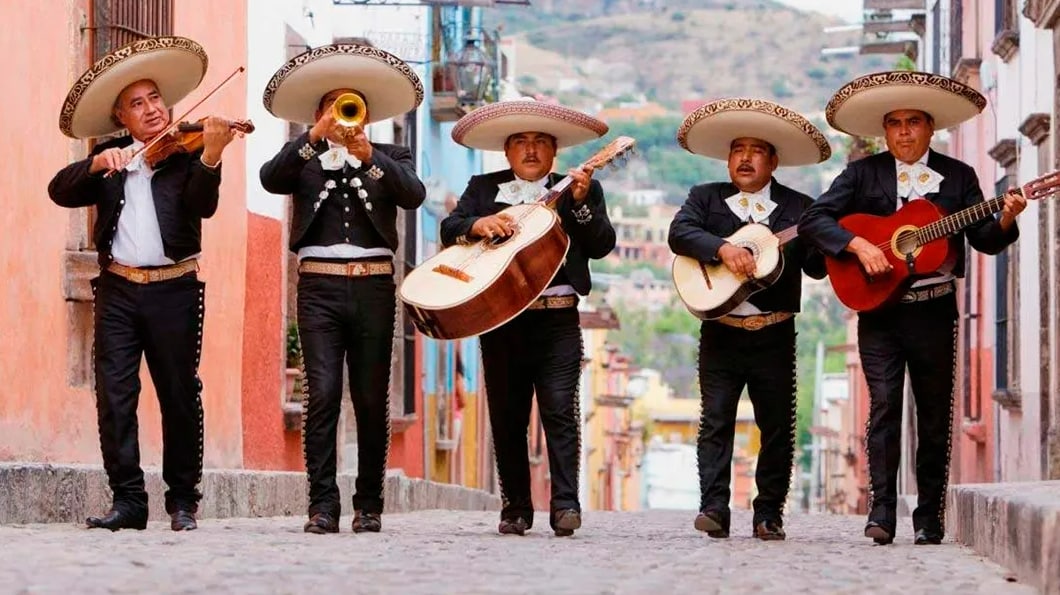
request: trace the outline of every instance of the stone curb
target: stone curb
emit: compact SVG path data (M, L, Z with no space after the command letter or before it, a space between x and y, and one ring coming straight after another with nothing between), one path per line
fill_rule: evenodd
M1018 483L955 485L948 491L947 532L959 542L1014 572L1020 581L1034 586L1046 593L1060 594L1060 481Z
M109 510L111 496L105 473L100 465L59 465L32 463L0 463L0 524L52 522L83 522L85 517ZM307 486L305 473L297 472L206 469L199 487L204 495L197 515L201 518L304 516L307 506ZM384 487L385 512L404 512L428 509L473 510L500 510L500 497L484 491L401 476L387 476ZM151 520L166 520L163 496L165 489L159 468L145 468ZM351 498L354 492L355 475L339 474L338 481L343 503L343 515L352 514Z

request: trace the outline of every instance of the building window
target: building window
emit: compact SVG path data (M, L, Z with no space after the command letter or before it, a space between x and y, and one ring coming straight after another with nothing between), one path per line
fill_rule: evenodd
M94 33L93 48L93 62L115 49L144 38L171 35L173 28L173 0L96 0L93 4Z
M1018 319L1018 244L1013 244L997 255L995 259L996 278L995 283L995 390L993 394L994 400L1006 408L1019 408L1018 375L1017 340L1019 336ZM1001 195L1011 187L1012 175L1006 175L999 180L995 187L995 194Z
M957 1L950 4L950 30L949 34L950 42L950 71L954 72L963 55L963 30L962 26L963 12L963 2Z
M979 396L981 378L980 369L981 363L973 353L972 337L975 332L975 322L980 313L973 311L976 289L976 275L980 274L974 259L970 258L966 262L966 274L963 286L963 298L964 302L963 315L964 321L963 328L962 361L963 413L966 420L973 421L979 421L981 417L981 404ZM972 255L971 247L966 242L965 254Z
M932 19L932 73L941 73L942 36L941 19L941 0L938 0L934 5L931 11Z

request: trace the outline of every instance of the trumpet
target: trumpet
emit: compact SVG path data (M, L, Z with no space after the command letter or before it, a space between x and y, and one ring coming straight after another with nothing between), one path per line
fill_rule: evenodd
M362 126L365 120L367 108L365 103L361 97L353 93L344 93L335 100L332 106L333 117L339 125L349 128Z

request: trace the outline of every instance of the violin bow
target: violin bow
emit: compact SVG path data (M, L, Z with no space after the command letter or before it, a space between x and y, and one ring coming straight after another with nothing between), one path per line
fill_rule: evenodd
M171 132L193 111L229 82L237 75L245 71L245 66L239 66L228 76L197 102L187 109L180 117L176 118L171 121L170 125L157 135L150 141L130 156L130 161L138 155L146 151ZM102 176L107 179L119 170L110 169Z

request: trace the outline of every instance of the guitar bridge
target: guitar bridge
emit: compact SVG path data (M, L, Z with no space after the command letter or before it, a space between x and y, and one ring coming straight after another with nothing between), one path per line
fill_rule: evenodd
M448 265L440 264L433 268L432 271L455 278L456 279L465 282L471 282L472 277L465 272Z

